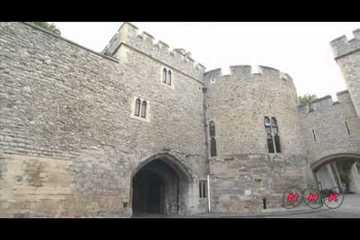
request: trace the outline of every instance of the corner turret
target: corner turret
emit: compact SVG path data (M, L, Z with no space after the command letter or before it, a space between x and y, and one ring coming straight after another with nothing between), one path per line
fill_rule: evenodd
M337 62L345 79L348 90L350 94L351 99L356 110L358 116L360 116L360 29L353 31L354 39L348 40L346 36L342 36L330 42L331 46L332 46L336 62Z
M341 36L342 37L337 38L330 42L331 45L334 53L335 59L339 58L352 53L355 51L360 50L360 29L357 29L353 31L353 38L349 40L348 39L345 35Z
M130 23L125 22L121 26L118 31L111 40L102 52L104 55L113 56L115 55L122 44L130 48L140 52L150 57L167 64L180 71L198 80L202 80L203 75L205 68L202 64L195 62L191 57L191 53L185 49L179 48L175 48L171 51L168 44L162 41L155 41L155 38L150 34L146 32L139 33L138 28L134 25Z

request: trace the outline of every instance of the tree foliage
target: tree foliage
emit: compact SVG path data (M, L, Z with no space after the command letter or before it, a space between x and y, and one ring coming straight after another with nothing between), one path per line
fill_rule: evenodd
M302 96L299 96L298 98L300 106L301 105L306 105L311 103L309 102L311 102L317 98L317 96L313 94L306 94Z
M44 29L60 36L61 35L61 31L53 24L51 24L47 22L31 22L35 25L39 27L44 28Z

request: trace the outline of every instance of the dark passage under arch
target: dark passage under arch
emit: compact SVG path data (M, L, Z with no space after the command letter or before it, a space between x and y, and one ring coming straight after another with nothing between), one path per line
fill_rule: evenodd
M170 163L168 159L164 158L159 158L152 160L140 168L133 177L132 182L133 193L132 200L132 208L134 216L149 215L176 215L186 210L187 193L189 181L188 177L179 169L175 165Z

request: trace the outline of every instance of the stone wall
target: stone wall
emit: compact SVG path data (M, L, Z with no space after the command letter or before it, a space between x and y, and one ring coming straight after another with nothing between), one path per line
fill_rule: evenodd
M0 23L0 217L24 216L89 217L114 216L130 216L132 212L132 177L145 165L159 156L187 177L186 198L181 201L181 214L192 214L207 211L207 198L199 198L199 180L205 180L210 173L211 206L214 212L258 212L263 206L263 198L267 198L267 208L280 207L284 190L291 185L303 186L314 181L311 166L324 157L343 153L360 154L360 120L355 109L360 109L358 65L359 31L354 31L355 39L348 41L343 37L332 41L336 58L344 74L350 90L338 93L338 102L333 102L330 96L313 101L310 106L297 106L296 89L290 76L270 67L232 66L230 75L222 75L220 68L206 72L204 66L194 61L189 52L183 49L172 49L162 41L154 42L154 37L145 32L140 34L135 26L124 22L102 53L98 53L27 23L11 23ZM282 153L268 154L264 123L264 116L277 118ZM137 96L148 102L148 114L145 121L133 116L134 106ZM217 147L217 156L210 157L208 123L212 120L215 124ZM172 71L172 86L161 83L163 67Z
M269 207L281 206L281 194L288 185L298 185L303 186L306 161L300 130L300 124L298 119L296 90L289 75L281 73L275 69L261 66L259 73L252 73L252 66L231 66L231 75L223 76L219 69L205 73L205 83L207 87L207 113L208 121L214 120L216 129L217 156L212 158L210 162L211 174L214 179L212 182L213 200L216 211L253 211L262 209L262 198L267 197ZM279 127L279 132L282 152L278 154L268 154L264 121L265 116L276 117Z
M132 173L139 163L160 152L166 152L176 157L193 175L195 182L206 175L206 155L202 108L202 83L179 71L175 71L174 80L175 89L162 85L160 79L161 63L140 52L127 48L125 55L118 56L119 60L91 51L69 41L25 23L0 23L0 164L1 168L0 181L1 190L0 203L1 216L13 216L17 214L28 216L129 216L131 212L131 179ZM146 122L131 118L131 107L135 96L145 97L150 103L150 121ZM189 213L199 211L206 206L200 205L196 187L189 206ZM57 184L54 179L62 178Z
M202 75L203 69L178 59L166 59L166 57L171 57L168 52L158 52L159 56L149 50L149 44L152 44L137 36L132 25L125 23L118 32L120 41L118 48L111 55L117 58L126 70L123 81L131 83L132 89L132 96L139 96L150 101L151 110L150 122L145 124L135 119L131 119L129 129L130 134L136 137L138 145L133 147L141 149L143 156L137 159L144 159L152 154L165 151L171 154L183 162L192 173L194 178L192 189L194 198L190 207L191 212L205 211L207 202L199 199L198 184L198 179L205 179L208 172L204 131L203 86ZM163 67L172 70L172 78L173 86L171 87L161 83L162 75Z
M330 96L315 100L308 106L299 106L299 110L301 122L301 129L306 146L309 163L313 165L317 161L325 157L338 154L349 153L360 153L360 120L357 116L352 100L348 91L343 91L338 93L337 92L338 101L334 102Z

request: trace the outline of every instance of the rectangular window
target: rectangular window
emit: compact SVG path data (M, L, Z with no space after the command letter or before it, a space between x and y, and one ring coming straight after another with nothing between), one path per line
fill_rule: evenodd
M146 118L146 114L147 110L146 107L147 109L147 102L145 101L143 101L141 107L141 116L142 118Z
M172 70L169 69L165 67L162 68L162 71L161 75L162 73L161 82L163 84L165 84L172 88L174 88L173 83L174 82L173 79L173 74Z
M169 69L168 74L168 85L170 85L171 87L172 81L172 73Z
M149 102L139 97L137 97L134 99L134 103L132 103L131 108L131 117L134 117L139 120L143 120L149 122L150 122L149 115L149 106L150 108Z
M267 142L269 153L274 153L274 149L273 140L271 136L267 138Z
M199 183L199 194L200 198L207 198L207 180L200 180Z
M281 153L281 148L279 132L278 123L275 117L268 118L270 117L266 116L264 118L264 124L266 135L266 140L269 154L270 153Z
M271 130L272 129L268 126L265 127L267 139L268 152L270 153L274 153L274 147L272 135Z
M211 157L213 157L217 155L216 140L214 137L211 137L210 144L210 153Z
M165 67L163 70L162 83L166 83L167 81L167 71Z
M210 156L212 157L217 155L216 143L215 132L215 125L214 121L210 121L209 124L210 143Z
M210 132L209 130L210 134L210 137L215 137L215 126L213 122L210 122L209 128Z
M280 143L280 139L279 135L275 135L274 140L275 138L275 143L276 151L277 153L281 153Z
M140 113L141 101L138 97L135 102L135 110L134 115L136 116L140 116Z

